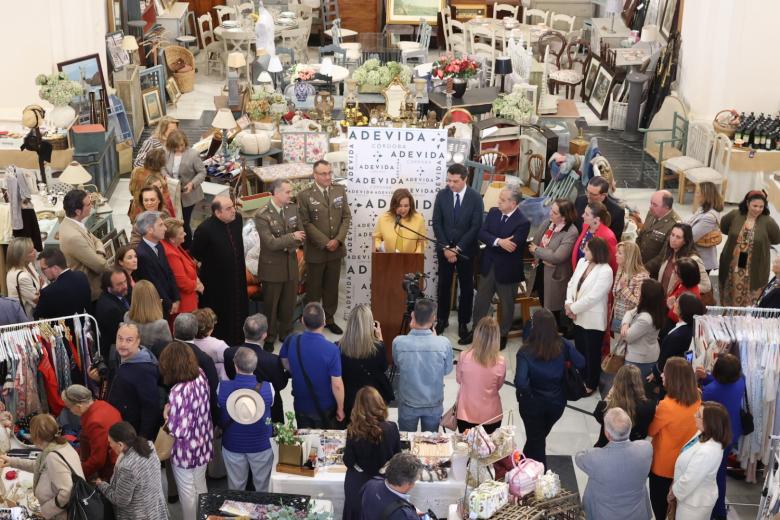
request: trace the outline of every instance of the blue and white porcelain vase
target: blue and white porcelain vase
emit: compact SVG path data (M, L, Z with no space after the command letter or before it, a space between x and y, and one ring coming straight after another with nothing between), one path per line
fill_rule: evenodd
M310 83L303 81L298 81L295 85L294 89L294 93L296 98L299 102L305 102L308 96L314 95L316 91L314 87Z

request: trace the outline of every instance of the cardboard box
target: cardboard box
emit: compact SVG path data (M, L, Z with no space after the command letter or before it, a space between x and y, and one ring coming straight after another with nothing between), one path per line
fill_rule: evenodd
M130 173L132 169L133 153L133 149L131 145L127 142L122 142L117 144L118 159L119 169L119 174Z

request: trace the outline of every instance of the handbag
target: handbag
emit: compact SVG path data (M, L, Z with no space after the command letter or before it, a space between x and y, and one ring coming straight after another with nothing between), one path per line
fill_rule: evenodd
M627 343L622 337L616 346L615 351L606 355L602 361L601 366L602 371L608 374L616 374L619 369L625 364L625 356L627 349ZM622 344L625 348L622 355L618 353Z
M169 433L167 420L160 428L154 442L154 447L160 461L168 460L171 456L175 440L174 436Z
M745 408L740 407L740 419L742 430L742 435L748 435L752 433L755 429L754 422L754 418L750 410L747 395L746 388L745 386L744 397L744 402Z
M519 457L512 456L512 463L514 467L506 476L506 482L509 486L509 491L511 495L518 497L523 497L535 491L537 478L544 474L544 464L538 461L528 458L520 452ZM520 458L520 463L517 462L516 458Z
M675 499L667 502L667 513L664 520L676 520L677 500Z
M491 437L484 429L481 425L475 427L470 429L465 441L467 442L477 454L479 458L485 458L491 455L496 450L496 446Z
M384 373L375 374L370 371L361 363L358 363L363 371L373 383L373 385L382 397L386 404L388 404L395 400L395 394L391 383L386 374Z
M723 235L719 229L714 229L701 237L694 243L698 246L703 247L711 247L719 245L722 241Z
M59 504L55 495L55 505L58 507L67 511L68 520L103 520L106 516L106 505L101 494L96 487L86 482L84 478L77 474L62 454L57 451L53 451L63 460L71 473L72 485L71 495L68 503L63 506Z
M584 396L586 392L584 382L581 375L569 358L567 350L565 350L565 363L563 380L565 395L567 401L574 401L578 400ZM568 349L568 347L565 343L564 348Z
M456 399L454 403L449 409L445 411L440 420L440 426L446 430L448 429L453 431L457 431L457 405L459 397L459 391L456 397Z

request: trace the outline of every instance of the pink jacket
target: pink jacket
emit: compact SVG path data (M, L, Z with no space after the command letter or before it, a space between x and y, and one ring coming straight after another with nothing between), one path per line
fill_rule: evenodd
M499 391L505 380L506 364L504 357L500 356L495 365L489 368L484 367L474 360L472 350L467 350L460 355L456 370L456 379L460 386L457 408L457 419L468 422L478 424L485 422L493 423L498 421L502 413L502 406Z

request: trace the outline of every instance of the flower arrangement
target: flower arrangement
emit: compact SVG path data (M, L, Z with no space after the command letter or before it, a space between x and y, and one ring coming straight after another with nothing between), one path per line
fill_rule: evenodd
M467 79L476 75L479 65L477 61L467 56L461 58L457 58L453 55L448 53L439 57L440 58L432 63L432 76L439 79Z
M273 423L269 417L265 423L272 425L274 433L276 437L277 444L281 445L296 446L300 446L302 443L300 437L296 436L295 417L295 412L289 411L285 413L286 422L280 423Z
M521 124L530 124L534 114L534 107L532 103L521 89L513 89L512 93L501 95L493 101L493 111L495 115L509 119Z
M297 64L292 68L291 78L296 81L310 81L314 79L316 73L315 69L309 66L301 64Z
M83 94L83 88L78 82L68 79L64 72L59 72L50 75L40 74L35 79L36 85L40 86L39 93L39 97L44 100L48 101L55 106L61 106L68 105L73 97Z
M412 76L411 71L408 67L399 63L391 61L382 66L379 60L375 59L369 59L354 71L352 77L360 88L367 86L377 89L384 89L397 77L403 85L408 85L411 81Z
M246 103L245 110L251 121L260 121L271 116L271 109L274 104L287 104L284 96L274 91L270 92L262 89L256 89L252 95L250 100Z

